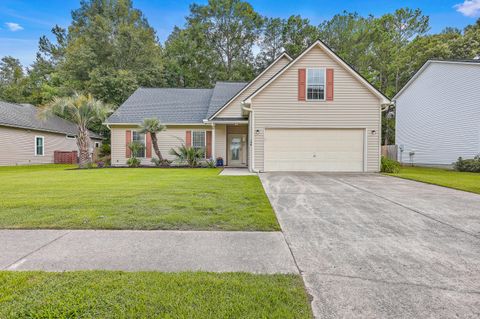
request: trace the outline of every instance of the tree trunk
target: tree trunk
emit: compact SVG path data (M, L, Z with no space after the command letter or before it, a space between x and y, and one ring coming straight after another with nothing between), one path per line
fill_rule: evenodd
M153 146L155 153L161 162L163 159L163 158L158 146L158 142L155 131L154 133L150 133L152 141Z
M88 133L88 129L84 127L79 127L79 132L77 138L77 144L79 151L79 167L82 168L86 168L90 162L91 161L89 152L90 144L90 139Z

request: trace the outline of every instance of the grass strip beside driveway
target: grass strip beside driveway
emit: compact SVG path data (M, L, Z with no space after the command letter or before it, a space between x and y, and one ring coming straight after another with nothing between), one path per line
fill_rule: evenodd
M421 167L410 167L406 166L401 168L400 172L396 174L388 174L388 175L432 184L470 192L480 194L480 173L459 172L457 171L443 169L439 168Z
M134 273L98 271L51 273L43 272L0 272L0 318L161 318L312 318L311 311L301 278L297 275L257 275L242 273L211 273L197 272L175 273L141 272Z
M200 169L116 168L76 170L71 166L54 165L32 166L0 167L0 192L2 196L0 203L0 228L89 229L130 229L221 230L276 231L280 229L273 211L267 197L257 176L219 176L219 169Z

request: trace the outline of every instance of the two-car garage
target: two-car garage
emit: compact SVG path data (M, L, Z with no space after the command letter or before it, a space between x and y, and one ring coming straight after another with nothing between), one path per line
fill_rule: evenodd
M343 129L338 128L330 129L305 129L270 128L265 129L264 148L264 167L266 172L271 171L313 171L326 172L330 171L339 172L363 172L365 160L365 129Z

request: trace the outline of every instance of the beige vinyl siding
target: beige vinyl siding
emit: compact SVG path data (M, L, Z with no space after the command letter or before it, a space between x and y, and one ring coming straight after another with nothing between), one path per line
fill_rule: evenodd
M170 160L174 160L176 158L169 154L172 147L173 149L185 144L186 132L188 130L200 130L211 131L211 126L197 125L199 126L168 126L166 130L157 134L158 142L160 151L163 157ZM112 166L122 166L126 165L127 158L126 157L126 130L138 130L138 127L116 126L111 125L111 146ZM142 165L152 165L150 158L141 158ZM152 146L152 156L156 157L155 153Z
M227 118L231 117L235 118L242 117L242 113L241 102L255 91L284 67L286 65L290 62L285 56L280 59L274 64L241 94L229 103L229 105L216 116L222 118Z
M66 134L54 133L1 126L0 127L0 165L4 166L9 165L47 164L50 163L54 163L54 151L74 151L78 150L75 139L67 139ZM44 136L44 156L35 156L35 136Z
M215 158L220 157L222 157L225 161L226 157L226 125L219 124L215 124Z
M254 111L254 130L260 130L254 134L254 169L264 171L264 134L266 128L352 128L367 129L366 171L379 171L379 141L381 124L380 111L380 100L351 74L318 47L313 48L287 70L255 96L252 100L252 107ZM298 68L334 68L334 101L298 101ZM373 129L377 134L372 134Z

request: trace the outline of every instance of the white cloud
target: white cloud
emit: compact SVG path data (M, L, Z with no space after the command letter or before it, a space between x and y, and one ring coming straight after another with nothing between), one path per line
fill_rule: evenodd
M480 16L480 0L466 0L462 3L456 4L454 7L457 11L468 17L475 17Z
M8 22L4 24L9 28L10 31L14 32L19 31L24 29L20 24L11 22Z

